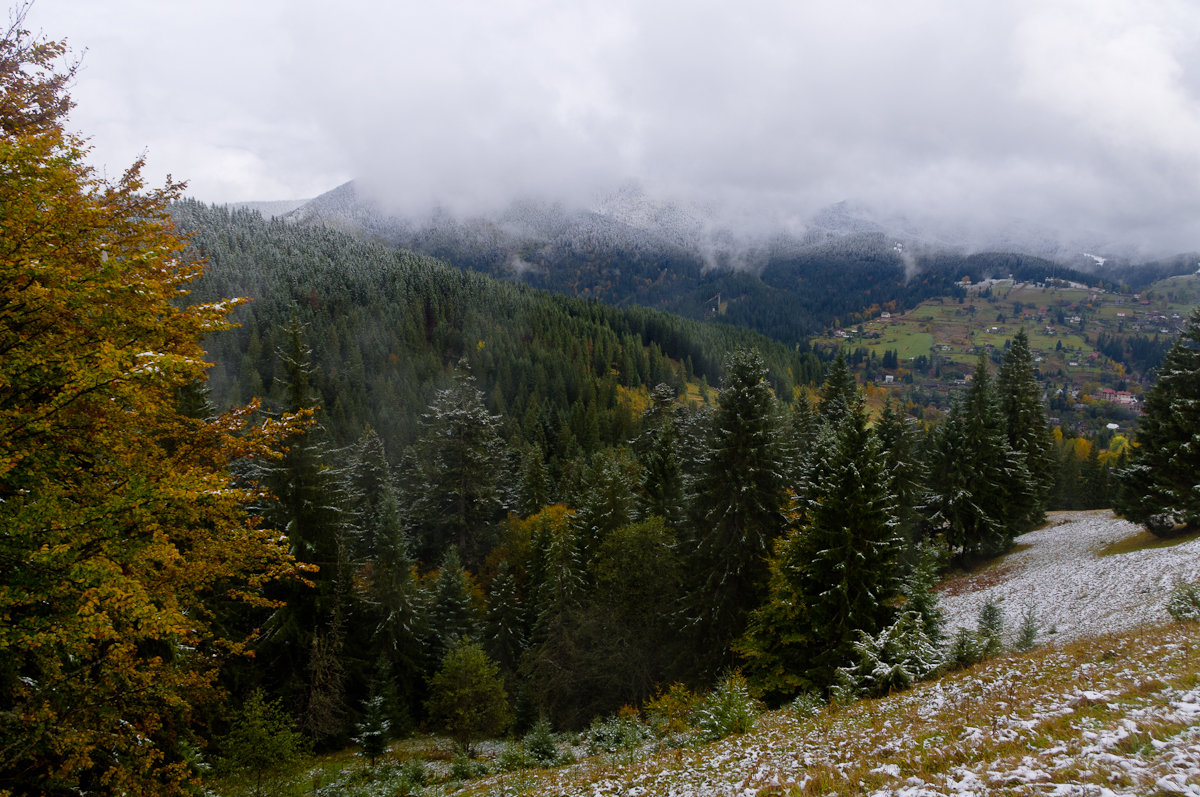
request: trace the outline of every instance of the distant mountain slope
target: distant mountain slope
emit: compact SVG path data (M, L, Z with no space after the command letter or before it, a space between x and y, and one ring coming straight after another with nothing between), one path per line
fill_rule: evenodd
M437 257L455 266L581 298L594 298L618 306L637 304L664 309L698 320L714 316L789 343L801 342L831 325L853 323L881 310L903 310L933 295L957 295L954 283L962 277L1015 276L1032 280L1052 275L1080 281L1148 280L1195 269L1188 256L1133 268L1127 259L1088 255L1056 245L1017 246L1015 235L968 246L965 237L930 232L903 218L879 216L864 206L844 202L824 209L797 231L760 227L752 233L723 222L716 211L701 205L660 201L633 187L618 191L586 209L547 202L518 201L490 215L461 216L438 210L421 216L396 216L348 182L284 216L292 224L327 226L393 246Z

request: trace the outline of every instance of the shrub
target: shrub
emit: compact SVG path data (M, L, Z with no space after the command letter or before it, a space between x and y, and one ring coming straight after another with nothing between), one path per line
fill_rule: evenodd
M549 722L544 716L538 720L530 731L523 739L522 745L527 757L534 766L553 766L559 763L558 746Z
M589 754L596 754L601 752L614 753L630 752L637 749L651 737L650 730L639 718L634 710L623 710L615 716L594 720L584 736Z
M400 774L403 781L414 786L424 786L428 780L428 775L424 763L421 759L411 759L404 762L400 767Z
M660 691L655 698L644 706L644 711L651 730L658 739L692 731L692 721L697 711L699 697L680 682L671 685L665 693Z
M1035 606L1029 606L1026 610L1022 618L1022 622L1018 632L1018 638L1015 645L1017 651L1027 651L1031 649L1035 646L1038 632Z
M761 707L750 694L747 682L738 670L722 679L714 690L704 699L697 713L695 724L702 740L710 741L748 732L761 712Z
M936 646L930 641L924 630L924 620L920 613L911 611L903 614L890 626L882 630L875 637L859 630L859 639L853 643L854 661L849 666L838 668L836 692L839 698L853 698L861 695L880 696L910 688L914 683L930 676L942 666L943 658Z
M956 669L963 669L978 663L983 660L983 652L977 633L967 628L959 627L956 632L954 639L947 657L947 664Z
M490 773L488 765L485 761L473 759L460 750L452 759L449 769L449 775L452 780L467 780L485 776Z
M498 759L498 766L501 771L508 772L537 767L537 762L533 760L522 743L509 742L505 745Z
M463 752L470 756L472 740L501 733L510 722L507 694L497 665L486 655L481 646L464 639L458 642L446 655L439 670L430 681L430 696L427 707L434 725L453 737Z
M797 695L788 705L788 709L799 719L805 719L814 715L825 706L825 702L820 693L812 690L806 690Z
M1000 654L1003 649L1003 637L1004 617L1002 609L994 602L989 600L981 607L978 618L977 633L982 659L991 658Z
M1195 621L1200 620L1200 585L1194 584L1177 584L1173 590L1167 604L1167 610L1171 617L1178 621Z
M299 759L306 751L305 740L295 726L294 720L283 708L279 700L269 701L261 689L257 689L250 695L234 718L229 733L220 740L221 754L220 763L225 772L247 772L254 780L254 794L261 794L263 776Z

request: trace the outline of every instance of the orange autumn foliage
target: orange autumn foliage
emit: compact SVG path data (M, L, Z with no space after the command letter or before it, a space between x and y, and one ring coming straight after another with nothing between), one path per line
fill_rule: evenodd
M136 162L117 182L100 179L84 162L85 142L63 131L62 116L68 108L61 45L36 41L19 28L21 13L0 42L0 795L73 793L184 794L197 775L187 760L197 706L220 696L214 681L222 661L243 651L244 639L227 637L214 617L236 605L265 605L264 584L297 572L282 535L259 527L245 510L257 491L233 484L228 465L241 457L272 457L303 418L263 421L248 407L203 420L182 412L178 392L206 378L202 336L229 326L226 315L237 302L186 306L186 284L201 273L166 218L167 205L181 190L179 183L145 192Z

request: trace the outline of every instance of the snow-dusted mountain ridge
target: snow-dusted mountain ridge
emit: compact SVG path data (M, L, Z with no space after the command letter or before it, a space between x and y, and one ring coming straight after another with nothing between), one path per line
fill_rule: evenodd
M320 223L422 251L435 249L474 250L502 249L514 252L529 245L574 242L615 249L677 251L699 256L709 267L721 265L754 269L771 253L791 254L877 236L910 252L1010 252L1043 258L1083 270L1094 270L1106 261L1112 265L1135 264L1152 259L1131 246L1096 235L1089 239L1065 239L1053 230L1025 220L990 221L986 231L913 219L848 200L830 205L803 219L737 219L733 212L716 204L657 198L633 185L599 197L587 207L546 200L519 200L491 213L462 214L435 208L420 214L396 214L351 181L299 206L282 217L299 224Z

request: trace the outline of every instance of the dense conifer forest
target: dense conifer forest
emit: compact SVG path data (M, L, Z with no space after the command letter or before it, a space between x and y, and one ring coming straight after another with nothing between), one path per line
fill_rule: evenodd
M295 440L283 462L247 472L279 499L261 507L270 525L285 528L296 558L319 565L314 589L289 592L287 608L262 621L269 630L240 682L282 698L319 745L343 745L371 696L382 693L396 729L429 722L431 680L457 644L476 643L498 668L519 729L544 716L557 728L578 727L623 705L639 705L676 680L703 687L732 667L744 666L752 686L780 701L802 690L829 691L856 632L876 633L895 621L916 565L929 558L967 562L1008 550L1015 535L1039 522L1054 480L1050 437L1028 354L1019 335L996 383L984 359L969 394L931 434L892 404L872 423L860 388L841 357L825 369L813 354L722 326L547 294L355 240L342 234L184 202L172 214L210 265L193 298L248 295L255 300L234 312L242 328L212 338L212 398L218 406L265 394L273 411L317 410L318 428ZM829 601L793 617L794 595Z

